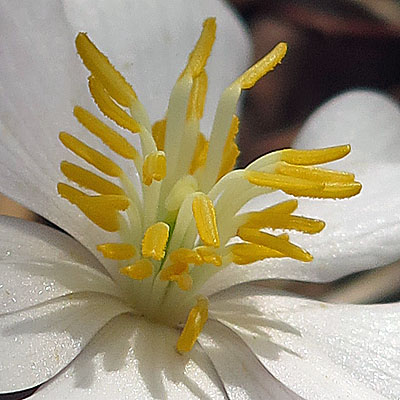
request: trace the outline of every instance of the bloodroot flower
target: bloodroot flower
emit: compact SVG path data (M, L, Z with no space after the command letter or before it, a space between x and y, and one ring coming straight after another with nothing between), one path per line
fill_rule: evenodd
M1 190L49 219L71 235L43 226L6 217L0 218L0 307L0 389L4 394L43 384L32 397L36 399L225 399L368 399L399 398L400 390L398 370L400 318L398 305L364 306L336 306L273 292L249 282L277 277L324 282L354 271L383 265L400 257L399 189L392 186L400 172L399 164L378 166L375 160L352 164L366 187L362 190L352 173L319 167L349 155L349 144L306 150L288 149L267 154L241 170L233 170L239 152L235 142L240 120L235 115L240 94L281 63L287 47L283 42L231 83L220 95L210 135L200 131L208 85L206 66L216 35L216 18L205 18L202 31L172 89L164 117L152 122L136 91L92 40L90 30L76 34L75 47L89 74L87 99L64 92L70 82L87 87L69 68L68 50L65 15L73 15L75 3L48 3L43 11L31 6L33 14L10 3L3 3L2 30L8 32L1 48ZM385 118L399 120L399 112L392 103L375 95L360 93L353 109L346 96L327 108L338 108L343 113L327 113L340 120L373 102L378 109L385 103ZM79 11L101 22L100 14L109 8L115 25L136 3L95 2ZM205 9L236 25L236 20L223 5L209 1L208 7L175 0L175 6ZM35 60L50 57L54 48L59 50L45 72ZM163 58L151 60L156 71L164 69ZM190 23L198 30L204 10ZM53 121L68 121L72 114L77 121L61 126ZM128 47L140 46L133 33ZM142 4L143 26L149 5ZM174 33L184 36L177 19ZM235 36L243 37L239 26L234 25ZM33 25L35 38L26 34ZM91 97L98 110L87 100Z

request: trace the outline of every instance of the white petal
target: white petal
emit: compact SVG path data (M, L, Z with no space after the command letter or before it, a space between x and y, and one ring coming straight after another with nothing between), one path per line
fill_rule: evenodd
M277 294L273 294L251 285L244 285L212 299L212 316L219 319L234 329L251 348L272 374L294 391L308 400L321 400L367 399L371 400L396 399L400 397L399 368L400 338L398 334L400 327L400 303L368 306L352 305L334 305ZM239 313L241 320L235 319Z
M273 376L270 373L259 361L251 350L241 339L238 335L217 321L209 320L205 326L201 335L198 340L200 344L209 356L215 366L227 392L230 400L244 400L248 399L255 400L300 400L301 398L287 388Z
M107 0L91 0L83 2L79 0L64 1L67 18L76 31L85 31L111 60L133 86L142 102L149 112L152 119L158 119L164 116L168 102L169 94L200 34L203 21L208 17L217 17L217 38L207 68L209 79L208 103L205 112L203 129L210 128L217 101L222 91L248 67L249 54L251 47L249 38L238 18L226 2L211 0L180 0L158 1L138 0L133 2L128 0L120 0L111 2Z
M217 274L204 286L204 294L209 294L236 284L248 281L274 278L321 282L331 281L355 272L387 265L400 259L400 185L400 164L374 164L360 168L359 180L364 184L360 194L350 199L340 200L299 199L299 209L294 214L325 220L327 226L321 233L314 235L306 235L296 232L289 232L291 241L310 252L315 259L309 264L286 258L278 259L268 259L245 266L230 266ZM266 207L271 200L265 195L252 203L252 208L259 209ZM278 199L278 195L270 198Z
M350 155L339 162L335 163L336 168L343 169L360 163L380 161L385 162L400 162L399 154L400 148L400 108L398 104L388 97L372 91L358 90L342 94L327 102L311 115L300 132L293 147L300 148L318 148L350 143L352 147L352 151Z
M2 355L0 359L0 393L16 391L35 386L49 379L74 359L88 342L110 319L119 314L129 311L127 307L116 298L102 294L88 293L82 293L65 296L26 310L0 316L0 351Z
M65 371L35 393L31 399L80 400L84 398L88 400L129 399L224 399L224 395L219 386L218 379L209 360L196 345L188 355L180 355L176 352L175 347L179 332L173 329L160 325L129 315L123 315L109 322L78 357Z
M0 222L0 314L8 313L23 309L48 300L71 293L87 291L107 293L111 295L118 295L118 289L111 279L102 272L102 267L98 262L83 246L67 235L45 226L30 222L2 216Z

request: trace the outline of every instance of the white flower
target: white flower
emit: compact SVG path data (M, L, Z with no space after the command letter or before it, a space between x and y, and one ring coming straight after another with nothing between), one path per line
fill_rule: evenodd
M212 41L213 21L209 19L194 58L173 89L167 117L175 136L167 135L165 146L167 174L164 178L164 152L152 142L144 109L149 110L151 120L162 118L169 94L204 18L216 14L219 26L215 58L210 60L210 104L215 108L217 95L239 75L246 59L246 38L232 13L220 3L173 0L167 2L90 1L26 2L23 8L5 0L1 3L0 80L0 188L6 194L50 220L80 241L51 228L6 217L0 219L0 271L0 392L17 391L46 382L32 397L38 399L224 398L277 399L397 399L400 395L398 368L400 305L337 306L275 293L250 284L254 280L280 278L324 282L350 273L387 264L400 258L400 197L398 161L400 114L397 106L382 96L366 92L349 93L327 104L310 119L301 134L297 145L308 148L352 142L355 153L346 166L363 182L362 194L347 200L300 199L297 213L325 220L326 229L314 236L290 230L290 244L287 235L259 233L258 228L289 228L316 234L324 227L321 221L292 216L297 201L278 203L288 197L279 191L254 199L270 187L305 197L349 197L360 191L352 175L291 166L296 163L336 159L349 152L346 146L319 152L278 152L255 162L248 170L230 173L212 186L219 173L221 159L234 161L235 147L225 136L212 136L206 166L189 151L189 142L180 147L175 143L180 133L198 132L201 95L187 115L184 99L197 99L190 91L192 82L204 88L204 66L194 67ZM107 114L107 108L95 93L105 85L106 99L128 104L134 120L121 116L132 129L140 131L143 160L128 143L111 133L102 138L108 148L74 121L71 110L83 125L101 136L102 129L94 129L99 123L79 105L104 120L89 101L82 66L71 45L78 30L86 32L134 86L142 105L82 33L77 40L78 51L91 74L92 95ZM216 116L221 120L215 131L227 135L240 89L251 85L285 52L282 45L249 75L244 74L224 95ZM108 174L118 175L120 188L95 179L89 172L62 160L78 160L58 141L57 132L66 130L74 135L60 134L62 144ZM90 199L64 182L62 172L74 182L106 195ZM139 174L123 175L117 166L91 150L93 146L112 159L126 172L132 170L133 157ZM248 243L244 248L229 241L237 233ZM204 128L210 127L210 111L205 110ZM86 148L75 139L79 134L91 148ZM235 212L254 197L238 217ZM232 152L222 150L230 142ZM139 183L143 192L134 195ZM198 169L187 174L189 165Z

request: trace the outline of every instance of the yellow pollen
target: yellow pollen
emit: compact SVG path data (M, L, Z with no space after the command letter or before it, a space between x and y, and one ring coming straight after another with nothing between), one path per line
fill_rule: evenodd
M196 44L194 49L189 56L188 62L186 67L181 76L188 74L194 78L198 76L203 70L205 66L212 49L213 44L215 40L216 26L215 18L209 18L204 21L203 25L203 29L201 35Z
M235 114L232 119L231 125L224 148L223 153L220 170L218 176L217 180L218 180L225 175L231 171L234 167L236 163L237 157L239 156L240 152L235 142L235 139L239 129L239 119Z
M154 140L156 144L157 149L160 151L164 151L165 142L166 126L166 119L162 119L162 120L157 121L153 124L152 129L152 135Z
M147 155L143 164L143 183L148 186L152 183L153 180L160 181L166 176L166 158L164 152L160 151L156 151Z
M232 256L232 261L239 265L245 265L261 260L268 258L280 258L285 257L285 255L276 250L260 245L252 243L236 243L228 247L231 252Z
M202 257L195 251L191 249L185 248L180 248L176 250L175 250L171 253L169 257L171 262L174 263L178 263L191 264L200 265L204 262L203 261Z
M195 250L199 255L204 263L212 264L216 266L221 266L222 264L222 260L221 256L216 253L214 249L206 246L200 246L196 248L195 249Z
M105 55L98 50L85 33L80 32L77 36L75 41L77 50L83 62L87 68L102 84L113 99L123 106L130 107L137 97L135 92L132 87L128 84L124 78L113 66Z
M129 277L132 279L137 280L142 280L151 276L152 276L153 270L153 266L151 262L146 259L142 259L131 265L124 267L120 269L120 273Z
M244 228L239 228L237 233L239 237L246 241L250 242L270 248L279 252L283 254L288 257L301 261L305 262L309 262L313 259L311 255L307 252L299 247L293 244L286 240L286 236L280 238L270 234L260 231L256 229Z
M116 132L93 115L88 111L78 106L74 107L74 114L78 121L90 132L102 140L104 144L116 153L127 159L135 160L138 156L136 149L122 136Z
M220 243L219 238L217 227L215 210L212 202L206 194L200 193L194 197L192 205L192 209L196 224L201 240L208 246L219 247Z
M171 280L171 277L179 275L181 275L188 272L189 267L187 263L182 262L178 261L178 262L172 264L162 269L159 275L159 279L162 281L167 281Z
M361 183L357 182L353 182L349 183L329 183L325 184L322 191L315 195L315 197L320 198L342 199L351 197L356 195L361 192L362 187Z
M207 88L208 81L206 72L203 70L194 80L190 95L186 117L187 120L199 120L203 117L204 106L206 98Z
M105 174L114 177L120 177L123 173L120 167L111 160L99 152L88 146L73 136L65 132L61 132L59 136L60 141L70 150L83 159Z
M94 100L98 107L104 115L112 120L117 124L123 128L127 129L133 133L140 132L141 128L139 124L129 115L113 101L100 82L93 75L89 77L89 89Z
M189 170L189 174L193 175L198 169L205 165L207 158L209 143L203 134L199 132L197 139L197 141L194 153Z
M286 43L279 43L274 49L255 64L251 67L234 82L242 89L248 89L253 87L257 81L269 72L273 70L281 61L284 57L287 51L287 47Z
M110 195L90 196L68 185L61 183L57 185L58 192L61 196L75 205L95 224L106 231L115 232L120 228L118 219L119 211L125 211L129 206L130 202L125 196L115 195Z
M197 304L192 308L189 314L183 330L178 340L176 347L179 353L184 353L190 351L194 345L204 326L208 318L208 299L202 297L197 300Z
M135 256L136 250L134 246L130 244L124 243L105 243L97 246L97 250L101 252L105 258L116 260L128 260Z
M349 154L351 149L350 145L343 145L334 147L319 149L309 150L305 150L287 149L280 151L281 160L290 164L301 165L313 165L322 164L337 160L342 158Z
M110 195L125 195L125 193L120 187L97 175L89 171L74 164L70 163L66 161L61 161L60 168L64 175L70 180L76 183L80 186L87 189L95 191L99 194Z
M148 258L152 258L156 260L160 260L164 257L165 253L165 248L168 240L169 234L169 227L166 223L162 222L158 222L147 229L144 235L142 242L142 253L144 257Z

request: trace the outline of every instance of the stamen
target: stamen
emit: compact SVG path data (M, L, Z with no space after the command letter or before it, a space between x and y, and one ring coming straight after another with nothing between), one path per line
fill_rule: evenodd
M203 263L213 264L213 265L217 266L221 266L222 264L222 260L221 256L214 251L214 249L206 246L200 246L195 248L195 250L201 258Z
M68 185L61 183L57 185L58 192L61 196L69 201L76 206L95 224L101 228L109 232L115 232L119 230L119 211L125 211L129 206L130 202L125 196L115 195L110 195L90 196Z
M202 119L206 97L208 80L206 72L204 70L194 79L192 88L190 94L187 111L186 118L188 120L198 120Z
M351 183L345 183L341 184L333 183L329 183L325 184L323 190L312 197L322 198L341 199L352 197L356 195L361 192L362 187L361 183L357 182L353 182Z
M193 282L191 277L188 272L189 267L186 263L179 262L164 268L160 273L159 277L161 281L175 281L178 285L181 290L186 291L191 290Z
M128 260L135 256L136 250L134 246L130 244L124 243L104 243L106 244L101 244L97 246L97 250L101 252L105 258L116 260Z
M59 137L60 141L70 150L96 168L107 175L114 177L120 177L123 173L120 167L111 160L99 152L88 146L73 136L65 132L60 132Z
M239 228L237 233L239 237L246 241L261 245L270 248L279 252L290 258L296 259L300 261L307 262L312 261L313 257L309 253L297 246L289 242L284 238L280 238L270 234L260 231L256 229L244 228Z
M220 170L218 176L217 181L226 174L233 170L236 163L237 157L239 156L240 152L235 142L235 139L239 129L239 121L238 117L234 114L223 152Z
M152 183L153 180L160 181L166 176L166 158L164 152L160 151L156 151L147 155L143 164L143 183L148 186Z
M142 280L151 276L152 276L153 270L153 266L151 262L146 259L142 259L131 265L124 267L120 269L120 273L129 277L132 279L137 280Z
M242 89L248 89L253 87L257 81L269 72L273 70L281 61L284 57L286 53L287 49L287 43L279 43L274 49L255 64L250 68L235 81Z
M77 50L83 62L88 69L102 84L113 98L120 104L126 107L130 107L136 98L138 97L132 87L128 84L124 78L113 66L105 55L98 50L85 33L80 32L77 36L75 41Z
M284 162L281 162L276 164L275 172L279 174L285 175L318 182L325 183L349 183L354 182L355 177L354 174L340 171L336 171L306 166L291 165Z
M93 115L88 111L78 106L74 107L74 115L78 120L86 129L99 138L114 152L127 159L135 160L139 156L135 148L122 136L116 132Z
M204 68L207 62L209 56L211 52L213 44L215 40L216 26L215 18L207 18L203 24L203 29L201 35L196 44L195 47L189 56L188 62L186 67L182 73L181 77L188 74L194 78L200 74Z
M88 78L89 89L94 100L96 104L101 111L104 115L112 120L116 123L123 128L127 129L133 133L140 132L141 128L139 124L129 115L113 101L100 82L93 75Z
M204 326L208 318L208 299L202 297L197 300L197 304L191 310L189 314L183 330L178 340L176 347L179 353L184 353L190 351L194 345Z
M219 238L217 227L215 211L212 201L208 197L208 196L200 192L194 199L192 205L192 209L198 231L201 239L206 245L214 247L219 247L220 243Z
M203 260L199 253L191 249L185 248L180 248L178 249L173 251L169 256L171 262L174 263L179 263L190 264L201 265L203 262Z
M167 123L166 119L162 119L162 120L157 121L153 124L152 129L152 135L155 142L158 150L160 151L164 151L165 141L166 127L166 123Z
M261 260L268 258L281 258L286 256L278 251L277 251L259 244L249 243L238 243L227 246L232 255L232 261L239 265L245 265Z
M198 169L205 165L207 158L209 143L203 134L199 132L195 149L191 164L189 170L189 174L193 175Z
M142 243L142 253L144 257L148 258L152 258L156 260L160 260L164 257L165 253L165 248L168 240L169 234L169 227L166 223L162 222L158 222L147 229L144 235Z
M350 145L344 145L333 147L320 149L308 150L285 149L280 151L280 160L290 164L301 165L314 165L327 163L333 161L335 161L344 157L349 153L351 149Z
M109 195L125 195L125 193L120 187L105 179L89 171L74 164L70 163L66 161L61 161L60 168L64 175L70 180L76 183L82 187L87 189L92 190L100 194Z

